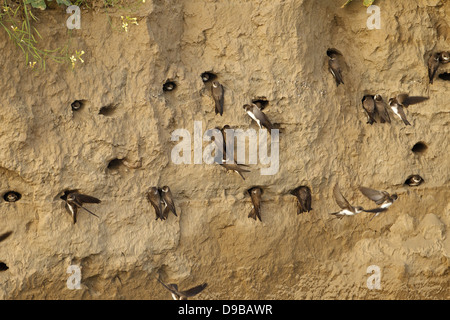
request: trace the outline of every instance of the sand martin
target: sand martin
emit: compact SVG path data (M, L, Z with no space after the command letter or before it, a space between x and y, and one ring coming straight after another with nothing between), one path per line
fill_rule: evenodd
M221 163L223 164L219 164L223 167L228 171L231 170L237 173L241 176L243 180L245 180L244 175L243 177L242 172L250 172L250 170L243 169L242 167L247 167L249 166L242 164L232 163L226 164L228 163Z
M309 187L305 186L300 186L290 191L290 194L294 195L297 199L297 214L303 213L304 212L308 212L312 210L311 205L311 192Z
M450 62L450 52L441 52L439 57L440 63L445 64Z
M71 104L71 107L74 112L75 111L80 110L83 105L81 101L77 100L75 101Z
M336 82L336 84L338 87L340 83L344 84L343 80L342 75L339 59L342 55L336 50L329 49L328 51L327 49L327 54L329 58L328 63L329 70L333 76Z
M371 124L372 125L375 121L376 123L375 116L377 109L376 111L374 96L370 95L365 95L362 100L362 106L367 116L368 120L367 119L367 124Z
M162 200L165 205L165 208L163 212L164 217L167 217L168 213L171 212L176 216L177 216L176 209L173 201L173 197L170 188L167 186L163 186L163 187L161 190L161 196Z
M201 74L202 81L205 83L206 83L213 80L217 77L216 75L210 72L205 72Z
M389 101L389 105L394 113L395 114L403 121L405 125L411 125L407 119L403 109L403 106L399 104L395 98L390 98Z
M421 176L417 175L411 175L406 179L405 184L411 186L418 186L424 182L423 178Z
M258 107L258 106L253 103L251 105L247 104L246 103L243 107L246 112L252 119L256 121L256 122L260 128L265 127L270 132L274 127L267 117Z
M234 163L237 163L237 155L231 147L227 149L227 135L226 131L227 129L229 130L232 128L228 125L224 125L220 130L222 134L223 140L223 160L226 162L231 162L231 154L233 151L233 157ZM229 138L230 139L230 143L232 143L231 140L233 139L234 141L234 135L233 132Z
M433 84L433 80L436 72L439 66L440 62L440 53L433 53L429 59L428 62L428 69L429 83L432 84Z
M151 187L149 191L148 191L146 195L148 200L154 208L155 209L156 219L154 220L162 219L160 220L165 220L162 209L162 204L164 203L161 196L160 191L157 187Z
M77 217L78 208L82 208L89 213L99 218L98 216L89 210L82 206L85 203L101 203L101 200L91 196L79 193L73 190L65 191L64 190L64 194L60 198L65 201L65 207L68 212L72 215L74 225L76 223Z
M403 107L407 108L408 106L422 102L429 99L428 97L418 96L410 96L405 93L401 93L403 94L399 94L395 97L389 99L389 105L394 113L406 124L404 125L411 125L406 118L406 116Z
M379 116L381 124L382 123L386 123L384 122L391 123L390 117L388 112L388 108L386 102L385 103L381 95L377 94L374 97L376 110Z
M167 81L167 82L163 84L163 91L173 91L176 87L176 86L175 82L169 81Z
M21 194L17 192L13 191L8 191L10 192L5 193L4 197L3 197L5 201L10 202L15 202L21 199Z
M385 209L389 208L398 197L395 193L391 195L388 192L384 191L380 191L369 188L360 185L359 189L363 194L378 205L380 205L380 208ZM377 212L371 219L372 219L377 216L381 212Z
M219 113L222 117L223 112L224 100L224 90L222 85L217 81L213 81L212 83L211 90L212 96L215 102L215 113L217 114Z
M255 221L257 217L261 222L260 203L261 205L261 196L263 192L262 188L258 187L253 187L248 190L248 192L250 195L252 203L252 209L248 216L249 218L253 218Z
M6 232L0 235L0 242L4 241L5 240L14 232L11 231L7 231L9 232Z
M336 184L333 190L333 194L336 202L338 205L342 210L338 212L331 213L331 215L341 216L348 215L355 215L361 212L374 212L374 213L383 211L387 209L383 209L378 208L374 209L366 210L363 207L359 206L354 207L346 200L340 191L338 184Z
M200 285L194 287L185 291L180 291L178 290L178 286L175 284L166 284L158 278L156 278L166 289L170 291L172 296L174 300L188 300L189 297L192 297L198 294L202 291L207 287L207 283L204 283Z

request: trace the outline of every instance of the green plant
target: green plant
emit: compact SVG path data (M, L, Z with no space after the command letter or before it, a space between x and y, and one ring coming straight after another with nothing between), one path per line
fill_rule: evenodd
M367 7L368 7L373 4L374 0L363 0L363 5ZM348 0L340 7L343 8L353 0Z
M45 0L24 0L24 4L30 4L33 8L37 8L43 10L47 7ZM57 4L69 6L73 4L70 1L66 0L56 0ZM49 1L53 1L51 0L46 0Z
M70 62L67 51L67 46L52 50L38 48L38 39L42 39L42 38L37 29L31 24L38 20L27 3L31 0L25 0L21 3L17 3L12 1L4 0L2 9L0 11L0 25L6 32L11 40L21 49L25 56L25 63L32 68L34 68L36 64L45 70L46 59L50 59L59 63Z

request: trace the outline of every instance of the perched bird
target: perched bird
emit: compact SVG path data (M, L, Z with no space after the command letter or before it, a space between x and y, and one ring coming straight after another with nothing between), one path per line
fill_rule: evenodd
M5 201L10 202L15 202L21 199L21 194L17 192L13 191L8 191L10 192L5 193L4 198Z
M212 96L215 102L215 113L217 114L219 113L222 117L223 112L224 98L224 90L222 85L217 81L213 81L212 83L211 90Z
M363 194L378 205L380 205L380 208L386 209L389 208L398 197L395 193L391 195L388 192L384 191L380 191L365 187L361 186L360 185L359 189ZM372 218L372 219L377 216L381 212L377 212Z
M221 129L218 129L221 131L223 139L223 146L224 156L227 149L227 134L226 130L230 130L232 128L228 125L224 125Z
M178 286L175 284L166 284L158 278L156 278L166 289L170 291L172 296L174 300L188 300L188 298L192 297L198 294L202 291L207 287L207 283L204 283L200 285L194 287L185 291L180 291L178 290Z
M163 84L163 91L173 91L176 87L176 86L175 82L169 81Z
M151 187L149 191L146 195L148 200L154 208L155 209L156 219L154 220L162 219L160 220L165 220L165 218L163 214L161 205L164 203L161 196L160 191L157 187Z
M249 166L242 164L232 163L226 164L228 163L221 163L223 164L219 164L223 167L228 171L229 170L231 170L237 173L241 176L243 180L245 180L244 176L241 174L244 172L250 172L250 170L243 169L242 167L247 167Z
M0 242L4 241L5 240L14 232L11 231L7 231L9 232L6 232L0 235Z
M405 113L403 109L403 106L398 103L395 99L396 98L391 98L389 101L389 105L394 113L395 114L403 121L405 125L411 125L407 119Z
M379 116L381 124L382 123L386 123L384 122L391 123L390 117L388 112L388 108L386 102L385 102L380 94L376 94L374 97L376 110Z
M429 83L432 84L433 84L433 80L436 72L439 66L440 62L440 53L433 53L430 57L428 61L428 69Z
M374 96L370 95L365 95L362 100L362 106L368 118L367 123L368 124L372 125L375 121L376 123L375 116L377 111L376 108L375 103Z
M406 118L406 116L403 108L405 107L406 108L411 105L419 103L429 99L428 97L418 96L410 96L405 93L401 93L403 94L399 94L395 97L389 99L389 105L394 113L403 121L405 125L411 125Z
M297 199L297 214L303 213L304 212L308 212L312 210L311 205L311 192L309 187L305 186L300 186L290 191L290 194L294 195Z
M167 218L168 213L171 212L176 216L177 216L176 209L173 201L173 197L170 188L167 186L163 186L163 188L161 190L161 196L162 200L165 205L165 208L163 212L164 217Z
M82 206L85 203L102 203L99 199L91 196L79 193L73 190L64 191L64 194L60 198L65 201L65 207L68 212L72 215L74 225L76 223L78 208L82 208L89 213L99 218L98 216L89 210Z
M338 51L334 50L329 50L328 49L327 54L329 58L328 63L329 70L335 79L337 87L340 83L344 84L342 76L342 73L339 59L341 55Z
M246 103L243 107L246 112L252 119L256 121L256 122L260 128L264 127L268 129L270 133L270 130L274 129L274 127L267 117L258 107L258 106L253 103L251 105L247 104Z
M421 176L414 174L416 175L411 175L406 179L405 184L405 185L414 186L418 186L424 182L423 178Z
M253 187L248 190L248 192L250 195L252 203L252 209L248 216L249 218L253 218L255 221L257 217L261 222L260 203L261 205L261 196L263 192L262 188L258 187Z
M210 74L206 72L204 73L202 73L201 77L203 82L208 82L210 79Z
M441 52L439 57L440 63L445 64L450 62L450 52L447 52L443 51L445 52Z
M386 209L377 208L375 209L365 210L363 207L359 206L354 207L346 200L340 191L338 184L336 184L333 190L333 194L336 202L338 205L342 210L337 212L331 213L331 215L341 216L348 215L355 215L361 212L375 212L373 213L380 212L386 210Z
M77 110L81 109L82 105L83 105L81 101L78 100L74 101L71 105L71 107L73 111L77 111Z
M205 83L209 82L213 80L218 77L213 73L209 72L205 72L201 74L202 81Z

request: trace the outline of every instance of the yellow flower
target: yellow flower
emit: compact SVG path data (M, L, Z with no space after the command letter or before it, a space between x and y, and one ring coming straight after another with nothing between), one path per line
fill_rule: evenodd
M75 66L76 59L74 55L73 54L70 58L72 64L72 68L76 67Z
M36 63L36 61L33 61L33 63L31 62L29 62L29 66L30 68L34 68L34 67Z
M18 28L11 25L12 30L14 31L18 30L16 29Z
M84 53L83 49L82 51L78 53L78 51L76 51L76 54L79 60L83 63L84 63L84 61L81 57L81 55L85 54Z

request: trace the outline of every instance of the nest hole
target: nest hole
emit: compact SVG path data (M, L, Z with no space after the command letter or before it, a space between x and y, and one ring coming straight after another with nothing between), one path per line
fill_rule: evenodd
M404 183L404 185L413 186L418 186L423 183L424 183L424 179L419 175L415 174L408 176Z
M413 153L420 154L424 153L428 148L428 147L424 142L420 141L421 142L418 142L413 146L411 150Z
M108 167L107 165L108 170L119 170L124 164L124 159L116 158L110 161L109 160Z
M204 72L201 74L201 78L204 83L212 81L216 79L217 77L217 75L211 72Z
M15 191L7 191L3 196L3 197L6 202L15 202L20 200L22 196L21 194Z
M109 105L104 106L100 108L99 113L100 115L109 116L110 116L116 111L117 105L113 104L109 104Z
M9 269L9 268L4 262L0 262L0 272L3 271L5 271Z
M175 90L177 86L175 82L170 80L167 80L163 85L163 91L168 92Z
M439 78L443 80L450 81L450 73L446 72L439 74Z
M329 57L333 54L341 55L342 57L342 53L338 50L334 48L331 48L327 49L326 53Z
M73 111L77 111L81 109L82 109L85 104L86 100L76 100L71 103L71 108Z
M257 97L259 98L252 99L252 103L256 104L261 110L263 110L268 106L269 102L265 97Z

